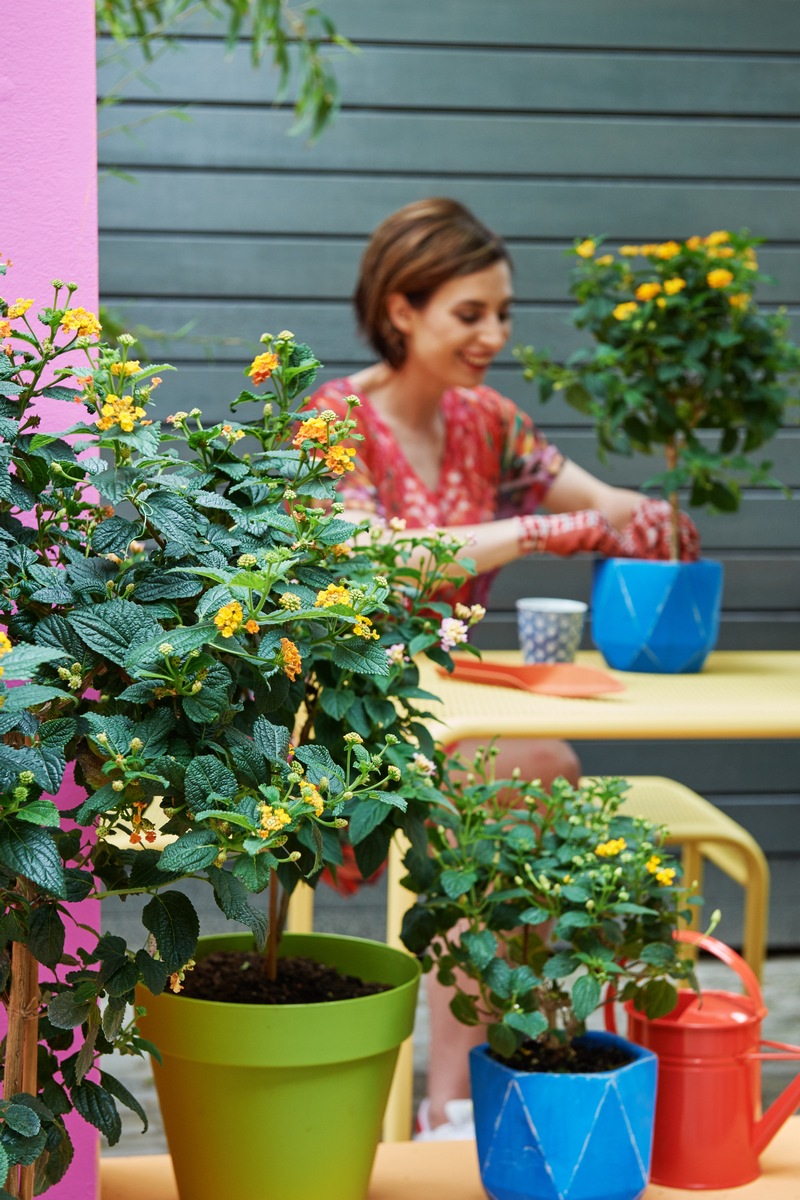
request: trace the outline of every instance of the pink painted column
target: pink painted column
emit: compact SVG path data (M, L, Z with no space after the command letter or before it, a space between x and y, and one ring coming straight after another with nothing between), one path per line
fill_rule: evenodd
M79 283L75 303L96 312L98 300L97 175L94 0L29 0L3 6L2 29L3 53L0 59L0 109L3 152L0 158L0 250L14 265L0 282L0 291L6 298L33 297L35 311L52 301L52 278ZM90 1200L98 1194L97 1132L77 1117L69 1123L77 1154L63 1182L47 1193L48 1200ZM44 429L64 428L75 420L75 408L52 400L42 411ZM80 921L99 925L99 903L90 901L81 904ZM58 799L65 808L73 805L76 793L72 785L64 787Z

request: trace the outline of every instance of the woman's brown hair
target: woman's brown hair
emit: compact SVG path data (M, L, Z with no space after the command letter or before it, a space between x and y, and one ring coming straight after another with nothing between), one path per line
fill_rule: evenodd
M487 228L466 208L455 200L444 198L429 198L408 204L385 219L374 232L363 255L354 301L360 329L378 354L396 370L402 365L406 353L403 335L392 325L387 312L387 297L393 293L402 293L415 308L422 308L436 290L450 279L480 271L500 260L510 261L503 240Z

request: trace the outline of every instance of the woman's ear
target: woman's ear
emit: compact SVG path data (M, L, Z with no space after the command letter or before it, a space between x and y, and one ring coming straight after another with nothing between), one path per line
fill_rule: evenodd
M403 293L393 292L386 297L386 313L392 326L401 333L408 334L411 329L412 317L414 310L408 299Z

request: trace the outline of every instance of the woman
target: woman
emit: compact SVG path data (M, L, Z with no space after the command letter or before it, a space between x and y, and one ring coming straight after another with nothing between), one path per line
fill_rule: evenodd
M435 198L411 203L387 218L373 234L363 258L354 301L360 328L380 359L374 365L321 387L308 404L346 415L346 396L357 395L361 406L352 413L364 438L338 491L348 520L403 518L409 528L443 527L468 539L462 554L475 562L479 574L452 594L455 601L484 602L496 570L523 556L544 551L564 556L581 551L644 557L667 557L668 506L627 489L610 487L564 457L513 403L482 383L488 368L511 334L512 270L505 244L455 200ZM469 1094L467 1051L483 1038L483 1031L458 1024L448 1010L449 995L435 984L430 988L431 1022L430 1095L422 1113L424 1131L439 1137L465 1136L456 1123L465 1106L452 1103ZM540 778L546 787L559 774L576 783L581 770L573 750L561 741L536 739L501 743L495 769L502 778L518 767L526 778ZM697 557L697 533L687 518L683 531L683 558ZM474 753L474 744L458 747L467 759ZM554 516L536 515L541 506Z

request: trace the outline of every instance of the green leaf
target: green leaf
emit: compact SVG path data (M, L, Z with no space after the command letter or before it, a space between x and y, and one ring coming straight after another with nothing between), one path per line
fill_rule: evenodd
M226 917L245 925L252 930L256 941L256 947L260 952L266 944L268 925L266 914L251 907L248 902L248 892L242 881L230 872L211 867L207 873L213 887L216 902Z
M248 891L254 893L259 893L265 889L269 883L272 870L277 867L278 861L269 851L263 851L255 855L249 856L242 855L236 861L233 868L233 875L241 881Z
M584 974L577 979L572 988L572 1005L575 1016L579 1021L585 1021L588 1017L599 1005L601 998L601 987L599 982L593 975Z
M504 1023L528 1038L534 1039L547 1030L549 1024L543 1014L535 1012L512 1011L504 1016Z
M202 755L192 759L187 768L185 778L186 799L195 810L207 806L208 798L213 795L226 797L232 800L237 790L237 781L232 771L219 759L212 755Z
M550 913L543 909L537 906L532 906L527 908L520 914L519 919L522 924L537 926L544 923L550 919Z
M469 868L457 868L443 871L440 878L442 887L446 894L451 900L455 900L469 891L479 878L479 872Z
M678 997L677 989L668 980L650 979L644 987L637 992L634 998L634 1006L638 1011L643 1012L652 1020L666 1015L672 1011L677 1003Z
M133 643L154 638L159 634L159 627L151 615L141 606L128 600L113 600L100 604L87 606L72 613L69 620L84 643L116 664L123 664Z
M466 947L471 961L479 971L484 971L495 956L497 949L497 941L493 933L487 928L478 933L467 932L462 935L461 942Z
M142 536L142 523L133 523L121 517L115 516L99 523L92 536L91 545L93 551L100 556L111 553L123 559L127 558L128 549L130 542Z
M83 1024L88 1018L90 1011L95 1007L96 1001L93 996L83 1000L77 992L66 990L54 995L50 1001L47 1010L48 1017L52 1025L60 1029L73 1029Z
M484 973L486 982L492 991L502 999L507 999L511 996L513 981L513 975L512 970L508 963L503 959L496 957L489 965Z
M104 1134L110 1146L116 1145L121 1135L121 1121L112 1095L98 1084L84 1078L83 1083L77 1084L70 1089L70 1095L76 1111L90 1124Z
M192 830L183 835L176 841L165 847L161 855L159 866L160 870L189 874L199 871L213 863L220 851L220 842L217 834L211 829Z
M334 642L332 657L333 663L340 668L353 671L361 674L387 676L391 673L389 661L383 648L372 643L357 644L355 638L346 643Z
M194 954L199 933L199 919L191 901L182 892L168 891L152 898L142 911L142 920L145 927L155 937L160 956L170 973L180 970Z
M155 959L144 949L140 949L136 952L135 961L145 985L152 994L159 995L164 991L169 975L166 966L162 961Z
M488 1042L492 1051L501 1057L507 1058L514 1054L517 1047L518 1041L513 1032L506 1024L489 1024L487 1031Z
M148 1119L145 1111L141 1104L123 1084L115 1077L101 1070L99 1080L101 1086L108 1093L139 1117L142 1123L144 1133L148 1128Z
M57 898L65 898L66 884L62 863L53 837L48 831L37 826L30 826L6 820L0 823L0 862L7 867L12 874L23 876Z
M284 726L275 726L263 717L259 717L256 721L253 728L253 739L256 746L271 763L278 764L286 762L289 750L290 740L289 730Z
M28 948L35 958L46 967L54 970L60 961L63 952L65 940L65 928L61 917L54 905L39 905L31 911L29 926Z
M349 817L348 837L352 845L356 846L365 840L389 816L389 809L379 802L366 799L360 801Z
M674 944L654 942L644 946L639 957L644 962L657 967L668 968L675 963L676 955Z
M347 713L355 700L355 695L351 688L336 688L328 686L321 691L319 703L322 711L337 720L341 720Z
M74 737L77 731L77 722L72 718L58 718L41 724L39 728L40 743L57 747L63 747Z
M472 1026L479 1024L479 1020L475 998L457 990L449 1004L450 1009L454 1016L460 1023Z
M328 778L331 795L338 795L344 789L340 779L340 770L334 762L325 746L314 744L306 744L296 748L295 757L307 767L307 777L312 783L317 784L324 778Z
M39 1133L41 1126L41 1119L36 1113L26 1106L12 1102L4 1109L2 1114L6 1124L12 1129L24 1137L32 1137Z
M43 663L66 659L66 652L60 650L25 644L15 646L8 654L4 655L2 664L4 680L11 681L28 680Z
M542 968L541 974L546 978L559 979L569 975L577 968L579 964L577 959L571 954L567 952L559 952L548 959Z
M4 712L9 713L19 712L56 699L63 699L74 702L75 698L72 694L57 687L47 686L34 683L24 683L17 687L12 689L6 694Z
M59 811L53 802L42 797L26 804L24 808L20 808L15 815L19 819L36 825L56 828L60 827L61 819Z

